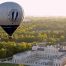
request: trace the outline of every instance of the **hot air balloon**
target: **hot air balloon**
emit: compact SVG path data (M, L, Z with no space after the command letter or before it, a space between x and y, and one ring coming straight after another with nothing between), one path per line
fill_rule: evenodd
M18 4L14 2L5 2L1 4L0 5L0 25L5 31L9 36L13 36L12 35L17 28L20 24L23 19L24 15L23 17L23 8Z

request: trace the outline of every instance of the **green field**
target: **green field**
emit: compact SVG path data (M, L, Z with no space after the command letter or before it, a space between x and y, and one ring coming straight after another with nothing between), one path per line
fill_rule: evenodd
M18 64L20 65L16 64L0 64L0 66L25 66L20 64Z

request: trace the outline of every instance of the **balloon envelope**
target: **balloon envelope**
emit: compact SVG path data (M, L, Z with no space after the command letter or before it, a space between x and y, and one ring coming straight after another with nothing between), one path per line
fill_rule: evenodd
M13 33L17 28L20 24L23 19L23 10L19 4L12 2L6 2L1 4L0 5L0 26L11 36Z

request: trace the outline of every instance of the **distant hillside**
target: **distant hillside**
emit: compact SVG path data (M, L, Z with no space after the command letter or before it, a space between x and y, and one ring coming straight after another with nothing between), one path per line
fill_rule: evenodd
M41 31L54 30L61 30L59 31L63 30L66 30L66 17L27 17L25 18L23 23L25 27L26 27L26 26L30 28L29 30L32 31ZM25 24L25 22L26 22L26 23Z

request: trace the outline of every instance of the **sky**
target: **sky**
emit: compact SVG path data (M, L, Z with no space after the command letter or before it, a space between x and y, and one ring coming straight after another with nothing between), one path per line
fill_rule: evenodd
M0 0L0 4L1 3L9 1L8 2L10 1L19 3L23 8L24 10L24 15L27 16L66 16L66 0Z

